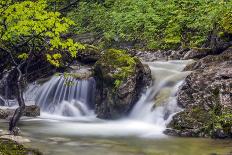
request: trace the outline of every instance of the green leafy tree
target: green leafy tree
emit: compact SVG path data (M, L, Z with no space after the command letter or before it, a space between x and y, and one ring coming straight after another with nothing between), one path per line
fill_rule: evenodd
M68 15L79 24L76 27L77 33L94 32L98 34L102 33L104 40L115 42L122 42L126 41L133 42L142 42L145 46L145 48L152 49L175 49L180 47L184 48L201 47L216 48L215 45L218 44L215 40L219 40L222 33L231 31L229 30L231 26L231 18L232 2L223 0L154 0L119 0L115 1L110 0L106 0L102 3L89 1L79 2L79 9L73 9Z
M25 103L23 98L22 83L23 79L23 75L22 70L24 65L29 65L32 59L35 59L38 54L53 65L57 67L61 66L62 53L67 52L71 57L75 57L78 49L84 48L84 46L78 43L76 43L71 39L62 39L61 35L68 32L69 27L74 25L73 21L61 16L59 12L55 12L47 11L47 4L46 0L29 1L29 0L18 2L11 0L0 0L0 51L6 53L10 56L12 64L12 71L17 71L17 98L19 106L16 110L10 122L9 129L11 131L13 131L22 114L25 107Z

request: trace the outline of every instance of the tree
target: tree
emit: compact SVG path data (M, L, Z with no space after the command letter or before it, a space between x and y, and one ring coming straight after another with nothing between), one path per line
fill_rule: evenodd
M19 107L16 109L14 114L9 124L9 129L12 133L24 111L25 107L25 103L23 97L23 92L22 88L24 75L22 70L27 70L27 67L33 59L38 59L38 55L45 60L49 62L53 65L57 67L62 66L61 60L64 53L68 54L72 57L75 57L78 49L84 48L84 46L78 43L76 43L71 39L62 39L61 35L68 32L69 27L74 25L73 21L61 16L59 12L47 11L47 4L46 0L27 1L16 2L13 0L0 0L0 51L6 53L10 56L11 60L12 67L11 72L15 72L17 76L17 91L16 95Z
M69 16L78 23L76 30L80 33L96 32L98 35L99 31L103 36L103 41L107 40L107 46L109 42L134 42L143 43L140 45L145 45L144 48L153 49L176 49L180 47L185 48L197 47L200 48L211 48L216 50L221 43L213 40L220 40L220 32L224 33L232 24L227 20L231 14L232 5L232 1L214 0L116 0L106 0L102 3L98 3L95 1L80 1L78 9L74 9L70 11ZM219 44L217 47L213 46Z

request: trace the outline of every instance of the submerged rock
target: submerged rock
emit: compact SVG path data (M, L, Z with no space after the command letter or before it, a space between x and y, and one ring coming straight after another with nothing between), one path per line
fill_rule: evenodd
M141 63L138 58L129 56L125 51L115 50L111 49L103 54L103 56L96 62L94 70L95 71L96 87L96 106L95 110L98 117L102 118L111 119L116 119L122 117L128 113L133 106L138 100L141 94L144 89L151 85L151 72L148 66Z
M3 155L42 155L42 153L35 149L33 149L27 148L20 144L12 140L8 139L0 138L0 154Z
M186 109L174 116L172 122L167 126L176 130L171 131L171 130L165 132L168 134L173 134L175 131L177 135L196 136L209 136L217 138L224 138L228 137L232 138L232 49L228 50L219 55L210 55L206 57L187 67L185 70L193 70L193 72L187 77L185 82L180 90L178 94L178 104L182 107Z

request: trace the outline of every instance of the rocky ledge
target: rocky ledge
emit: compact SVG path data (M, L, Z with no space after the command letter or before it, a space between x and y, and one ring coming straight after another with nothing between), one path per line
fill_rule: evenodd
M124 51L111 49L105 52L102 56L96 63L94 67L94 71L96 82L96 113L99 118L112 119L116 119L127 115L133 106L138 100L143 90L150 86L152 82L151 77L151 72L148 66L142 64L137 57L132 57Z
M40 108L38 106L34 105L29 105L31 106L26 106L24 111L23 116L31 117L35 117L40 116ZM9 119L9 117L13 116L15 109L11 109L7 108L8 109L0 109L0 119Z
M185 70L191 70L192 72L186 79L185 83L182 86L178 94L178 105L185 109L173 117L173 119L168 126L169 128L164 132L169 135L182 136L206 137L210 136L214 138L232 138L232 49L228 49L219 55L209 55L188 66L187 66Z

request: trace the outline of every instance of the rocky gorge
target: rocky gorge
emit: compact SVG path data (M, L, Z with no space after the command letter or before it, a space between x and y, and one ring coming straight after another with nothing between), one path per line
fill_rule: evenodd
M127 117L145 92L153 85L156 80L152 76L150 67L145 63L154 61L169 62L166 60L177 59L188 59L189 55L194 55L195 62L190 64L185 67L184 71L191 72L185 79L185 82L179 86L179 89L175 95L177 98L177 103L183 110L174 115L171 120L167 125L167 129L163 132L168 135L182 137L201 137L224 138L231 138L231 59L232 61L231 48L216 55L212 55L208 54L203 56L193 52L200 52L195 50L169 51L164 55L159 53L147 52L142 53L137 51L130 51L111 49L105 51L101 51L97 48L91 47L85 59L78 58L77 63L66 69L64 76L70 76L78 80L87 80L91 78L95 78L96 89L94 97L94 106L91 105L97 117L106 120L119 120ZM37 106L27 106L23 116L32 117L38 117L41 112L39 103ZM162 102L166 102L167 95L163 96L162 91L153 98L157 105L153 106L152 113L156 113L155 108L162 106ZM0 112L1 119L9 119L13 114L13 109L1 109ZM81 109L81 115L89 115L81 105L76 106ZM64 111L60 113L65 113L69 116L71 116L68 108L65 102ZM44 80L40 77L39 83L46 83L50 78ZM62 89L66 90L66 87L73 87L72 81L69 86L65 84ZM68 77L65 81L69 84ZM90 53L93 52L93 57ZM88 90L89 94L92 91ZM165 117L168 117L168 112ZM58 74L63 75L62 72ZM164 88L164 95L166 91Z

